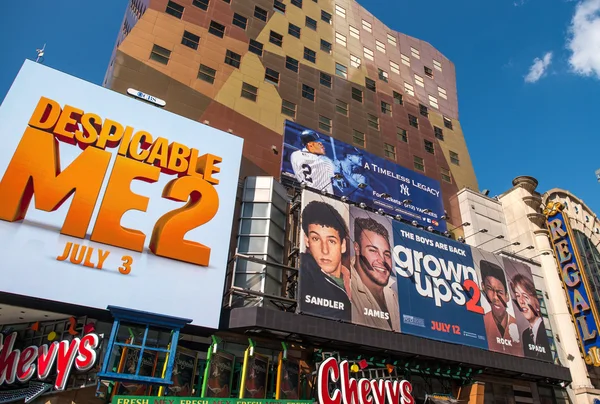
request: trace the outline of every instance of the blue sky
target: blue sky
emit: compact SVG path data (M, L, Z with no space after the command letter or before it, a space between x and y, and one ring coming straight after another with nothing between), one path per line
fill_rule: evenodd
M430 42L456 64L460 118L481 189L490 189L492 197L510 188L512 179L519 175L532 175L540 181L540 192L555 187L566 188L583 199L594 211L600 214L600 184L595 180L594 171L600 167L598 126L600 119L600 0L429 0L360 0L361 4L392 28ZM0 100L4 97L25 58L35 59L35 50L47 42L44 64L98 84L102 81L128 0L93 1L67 0L56 1L30 0L25 14L19 2L8 2L0 15L2 63L0 70Z

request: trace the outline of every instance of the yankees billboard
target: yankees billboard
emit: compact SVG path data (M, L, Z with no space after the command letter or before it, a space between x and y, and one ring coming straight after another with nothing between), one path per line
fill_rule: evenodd
M281 171L283 181L287 180L298 184L303 183L308 188L340 197L346 197L357 204L362 202L375 209L380 209L394 216L401 215L408 220L415 220L423 226L431 226L435 229L442 232L446 230L446 222L440 218L444 215L444 210L440 184L435 180L360 149L290 121L286 121Z

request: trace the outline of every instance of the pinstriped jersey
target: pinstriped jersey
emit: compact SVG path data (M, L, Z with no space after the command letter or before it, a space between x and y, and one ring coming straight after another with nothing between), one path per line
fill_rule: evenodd
M333 195L333 189L332 180L335 174L335 167L333 162L329 157L322 155L318 155L308 152L306 149L294 151L290 156L290 160L295 177L300 183L305 182L307 186L319 190L324 190Z

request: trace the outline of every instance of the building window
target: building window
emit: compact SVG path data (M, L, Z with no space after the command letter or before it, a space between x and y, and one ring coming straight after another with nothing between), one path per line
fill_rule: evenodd
M410 125L418 129L419 125L418 123L418 119L416 116L409 114L408 113L409 123Z
M276 86L278 85L279 81L279 76L280 76L279 72L267 67L265 70L265 82L272 84Z
M178 341L180 337L180 331L189 321L182 319L165 316L134 310L130 310L109 305L108 309L114 318L113 325L107 344L103 363L98 375L104 378L121 382L153 383L162 384L169 383L173 375L173 366L165 366L165 372L157 372L157 375L145 375L143 363L144 359L160 360L164 358L173 358L177 356ZM133 359L131 366L121 370L119 363L125 361L125 354L128 359ZM132 353L139 353L139 355L128 355Z
M441 87L438 86L438 92L440 97L444 99L447 99L447 94L445 89Z
M408 134L406 130L402 128L398 127L397 128L397 137L398 141L405 142L403 143L408 143Z
M348 116L348 104L345 102L341 100L337 99L336 102L336 112L337 112L345 116Z
M403 105L403 98L402 94L399 93L395 91L393 91L393 93L394 103L399 105Z
M376 41L376 49L381 52L385 54L386 50L385 48L385 44L377 40Z
M412 85L405 82L404 84L405 92L410 95L414 97L415 95L414 91L414 87Z
M338 32L335 33L335 37L336 43L337 43L345 47L347 46L347 37L342 34Z
M378 78L383 81L386 82L388 82L389 76L389 74L385 71L381 69L378 69Z
M232 3L231 2L231 0L221 0L224 2L228 4Z
M163 64L167 65L170 57L171 51L155 44L152 50L150 55L150 59L151 59L162 64Z
M437 98L431 95L428 96L429 100L430 106L436 109L439 109L438 100Z
M241 28L245 30L247 26L247 18L239 14L235 13L234 14L232 24Z
M168 1L168 3L165 11L166 13L179 19L181 19L184 11L184 6L182 6L172 1Z
M335 66L335 73L336 75L345 79L347 79L347 67L339 63L336 63Z
M193 0L191 4L205 11L208 9L209 1L210 0Z
M319 117L319 128L323 131L327 133L331 133L332 122L331 119L321 115Z
M307 16L306 15L305 21L305 25L309 28L316 31L317 27L317 21Z
M356 56L351 54L350 57L350 63L352 67L356 68L360 68L361 63L361 59L360 58Z
M434 126L434 134L437 139L443 141L444 139L443 129L436 126Z
M269 41L277 46L282 47L283 36L273 31L270 31Z
M444 122L444 126L447 128L452 130L453 129L453 125L452 120L446 117L443 117Z
M391 104L381 101L381 110L384 115L387 115L392 116L392 111Z
M365 84L366 88L374 92L376 92L376 82L373 80L367 77L365 79Z
M335 7L335 13L339 16L345 19L346 17L346 10L342 7L336 4Z
M313 63L316 63L316 52L306 47L304 49L304 59L305 59Z
M223 38L224 36L225 26L215 21L211 21L208 32L218 37Z
M257 96L258 88L247 83L243 82L241 93L241 97L248 99L255 102L257 100Z
M293 36L297 38L300 38L301 34L301 28L293 24L289 23L288 29L288 33Z
M363 149L365 146L365 134L359 131L355 130L353 130L353 143L362 147Z
M390 61L390 68L392 72L396 74L400 74L400 66L396 63L392 61Z
M241 63L241 55L238 54L230 50L226 51L225 63L236 68L239 68Z
M320 84L328 88L332 88L332 76L323 72L320 72Z
M250 39L249 44L249 51L258 55L258 56L262 56L263 50L263 44L254 40Z
M379 130L379 118L376 116L371 114L367 114L368 120L368 125L373 128L377 130Z
M407 55L401 54L401 62L405 65L409 67L410 67L410 59Z
M441 167L440 170L441 178L444 182L451 183L452 183L451 174L449 169Z
M423 104L419 104L419 112L422 116L427 117L428 117L428 108L424 105Z
M357 39L360 39L360 34L358 29L352 26L349 26L349 30L350 36L351 36Z
M321 38L320 45L321 50L329 54L331 54L332 48L332 44L322 39Z
M424 141L424 145L425 151L431 154L435 154L435 150L433 142L430 141L425 139Z
M281 113L290 117L295 118L296 114L296 104L293 103L285 100L282 100L282 104Z
M315 89L307 85L303 84L302 85L302 97L314 102L315 98Z
M384 143L384 156L395 161L396 159L396 150L395 146L392 145L387 143Z
M268 17L268 12L265 10L257 6L255 6L254 15L254 17L258 18L258 19L263 21L266 22Z
M198 73L197 78L212 84L214 83L216 74L216 70L205 65L201 64Z
M449 152L450 156L450 162L456 165L460 165L459 156L456 152L451 151Z
M302 8L303 4L303 0L291 0L291 4L299 8Z
M184 31L184 32L181 43L186 46L195 50L197 51L200 38L200 37L194 34L187 31Z
M274 9L276 12L280 12L281 14L285 14L286 6L286 5L279 0L274 0Z
M299 68L299 64L298 60L295 59L288 56L287 58L286 56L286 68L297 73Z
M423 158L417 156L413 156L413 163L414 169L418 171L425 172L425 167Z
M332 15L329 13L323 10L321 10L321 20L327 23L327 24L331 24L332 22Z
M372 33L372 27L371 23L368 22L364 20L362 20L362 28L366 31Z
M357 101L362 103L363 101L363 94L362 90L352 87L352 98Z
M389 43L393 45L394 47L397 46L397 42L395 36L392 36L394 35L388 33L387 35L387 39Z
M366 47L364 47L363 50L364 50L364 54L365 58L370 60L373 61L374 61L374 55L373 51Z
M415 59L420 59L420 51L413 47L411 47L411 53L412 57L417 58Z
M442 67L441 63L435 60L433 60L433 64L435 69L441 72L442 72Z
M424 81L422 77L416 74L414 75L416 84L422 87L424 87Z
M424 72L426 76L433 79L434 75L433 74L433 70L430 68L426 66L424 66Z

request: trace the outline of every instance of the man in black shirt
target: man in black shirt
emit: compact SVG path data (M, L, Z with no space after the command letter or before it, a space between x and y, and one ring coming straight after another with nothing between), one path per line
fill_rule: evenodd
M304 237L305 253L300 254L301 265L299 277L300 312L340 320L351 321L350 287L350 270L342 264L342 257L347 251L348 228L346 222L335 207L323 201L312 201L306 205L302 213L302 226Z

